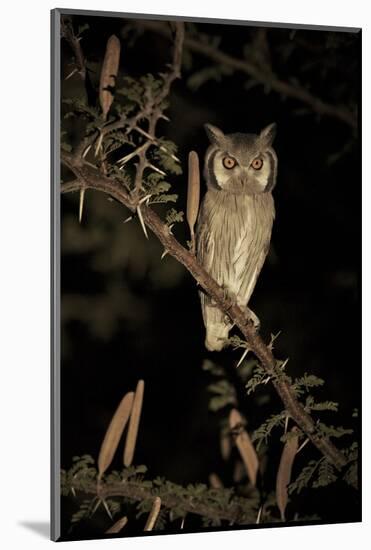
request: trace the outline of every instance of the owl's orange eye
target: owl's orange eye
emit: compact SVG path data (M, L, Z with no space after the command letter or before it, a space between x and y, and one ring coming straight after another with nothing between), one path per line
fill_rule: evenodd
M233 157L227 156L223 158L223 166L228 169L232 169L236 164L236 160Z
M257 157L252 161L251 166L256 170L260 170L262 168L263 164L263 160L261 158Z

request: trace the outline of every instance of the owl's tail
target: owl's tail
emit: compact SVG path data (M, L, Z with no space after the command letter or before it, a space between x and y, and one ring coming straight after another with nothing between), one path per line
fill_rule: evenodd
M210 305L202 302L202 310L204 322L206 330L205 346L210 351L221 351L225 344L230 330L232 326L228 321L226 323L226 316L214 305Z

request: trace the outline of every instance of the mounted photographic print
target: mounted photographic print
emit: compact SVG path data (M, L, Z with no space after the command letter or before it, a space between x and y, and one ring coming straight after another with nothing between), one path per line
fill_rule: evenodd
M360 441L361 349L360 273L361 251L360 90L361 29L304 26L57 9L52 12L52 295L53 301L52 360L52 539L60 541L320 524L361 521L358 452Z

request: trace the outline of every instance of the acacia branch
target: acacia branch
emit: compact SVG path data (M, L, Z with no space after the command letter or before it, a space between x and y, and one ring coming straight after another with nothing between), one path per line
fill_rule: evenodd
M251 516L251 506L247 499L240 497L231 499L227 506L222 507L207 501L206 495L201 494L199 498L178 494L173 491L166 492L144 487L133 481L127 480L114 483L111 482L101 485L97 493L97 482L87 481L76 477L73 482L73 490L96 496L103 500L116 497L125 497L139 502L160 496L162 504L165 508L172 510L176 509L181 510L185 513L191 513L212 519L217 519L227 521L231 524L245 524L253 522L255 518Z
M247 74L256 81L270 88L280 94L297 100L307 105L316 113L338 119L348 125L355 130L357 127L357 116L347 108L334 105L312 94L305 88L299 84L295 84L281 79L274 73L268 65L264 66L256 64L248 59L240 59L226 53L211 45L201 41L191 36L186 36L184 40L184 46L194 52L202 55L221 65L230 67L234 70ZM142 28L159 34L167 38L171 39L171 34L167 26L160 22L141 20L136 22L136 25Z
M204 291L208 294L239 329L243 335L250 349L260 361L262 366L270 377L275 388L283 402L287 412L294 421L324 456L339 469L346 464L346 459L333 443L320 432L311 416L306 412L303 406L297 399L287 376L281 371L271 351L256 331L240 307L227 296L224 289L209 275L191 252L180 244L172 234L170 229L149 206L141 203L141 211L144 222L152 231L163 245L165 250L185 267ZM71 154L62 152L62 162L75 174L76 180L61 185L62 193L77 191L83 188L89 188L106 193L114 198L130 210L135 213L139 199L129 194L120 183L103 175L89 166L77 162Z

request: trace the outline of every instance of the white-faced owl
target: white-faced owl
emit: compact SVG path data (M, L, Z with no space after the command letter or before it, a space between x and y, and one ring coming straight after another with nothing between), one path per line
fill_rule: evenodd
M272 227L275 215L274 202L271 192L275 185L277 172L277 156L272 146L275 133L275 124L271 124L262 130L259 135L241 133L225 134L219 129L207 123L205 127L211 143L205 155L204 175L208 189L201 205L196 231L197 257L208 273L225 289L227 294L238 304L257 325L259 321L256 316L247 306L269 249ZM220 351L224 346L231 328L230 320L205 293L200 293L202 311L206 332L205 346L211 351Z

